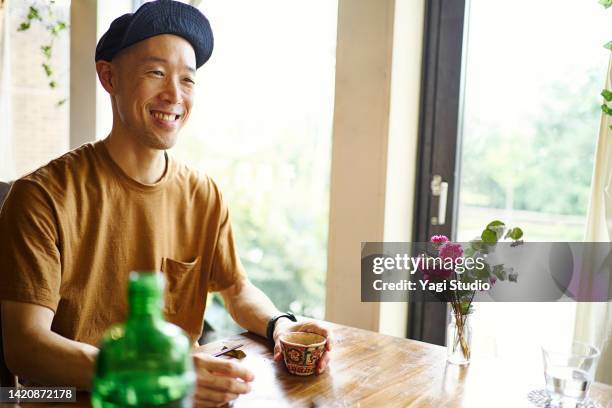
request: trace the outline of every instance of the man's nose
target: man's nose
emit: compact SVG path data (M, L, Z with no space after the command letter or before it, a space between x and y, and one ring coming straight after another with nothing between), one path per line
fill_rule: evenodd
M180 85L177 80L170 78L166 81L161 97L165 102L172 104L181 104L183 101Z

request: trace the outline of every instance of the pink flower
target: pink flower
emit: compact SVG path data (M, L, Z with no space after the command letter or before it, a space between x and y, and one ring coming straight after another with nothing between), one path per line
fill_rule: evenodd
M446 269L442 268L442 269L437 268L429 271L432 276L442 279L447 279L451 276L452 272L452 269Z
M447 237L444 235L433 235L430 240L432 244L443 244L449 241L448 237Z
M449 278L452 272L452 269L445 269L443 265L443 259L438 257L424 257L421 265L421 269L425 278L428 280L432 278L443 279Z
M460 244L457 244L448 242L441 246L439 250L439 254L441 258L445 259L449 258L454 260L461 257L463 254L463 250Z
M498 279L494 276L491 276L489 280L490 280L491 287L494 286L497 280Z

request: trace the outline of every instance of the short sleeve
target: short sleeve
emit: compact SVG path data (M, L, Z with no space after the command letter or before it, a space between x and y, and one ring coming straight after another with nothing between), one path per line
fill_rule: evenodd
M60 253L58 247L58 237L56 215L51 198L41 186L32 181L21 179L14 183L0 212L0 299L33 303L47 307L55 311L60 300L61 268Z
M212 267L208 291L210 292L223 290L228 288L240 279L246 276L245 272L237 252L235 244L230 220L229 211L215 185L211 182L213 189L217 196L219 208L219 226L213 258Z

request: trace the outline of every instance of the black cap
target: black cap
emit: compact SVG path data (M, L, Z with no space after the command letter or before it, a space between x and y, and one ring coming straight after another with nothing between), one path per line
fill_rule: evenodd
M182 37L191 44L195 52L197 69L211 57L214 43L212 31L208 20L198 9L187 4L171 0L156 0L142 5L136 12L124 14L113 21L107 31L100 39L96 48L95 61L102 60L111 61L118 52L138 42L157 35L166 34L172 34Z

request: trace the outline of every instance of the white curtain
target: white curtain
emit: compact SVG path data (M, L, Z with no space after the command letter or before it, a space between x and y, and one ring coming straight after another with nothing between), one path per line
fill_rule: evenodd
M612 129L612 116L602 114L599 136L596 148L594 170L592 181L590 203L588 211L585 242L612 242ZM602 351L596 377L597 381L612 384L612 302L588 303L579 303L577 307L575 331L575 340L597 345ZM611 54L605 89L612 91L612 54Z
M0 180L5 181L14 179L15 175L15 170L13 158L12 139L11 89L10 72L10 56L9 15L10 0L6 0L0 7Z

